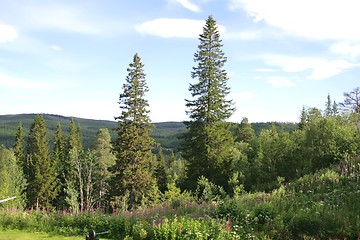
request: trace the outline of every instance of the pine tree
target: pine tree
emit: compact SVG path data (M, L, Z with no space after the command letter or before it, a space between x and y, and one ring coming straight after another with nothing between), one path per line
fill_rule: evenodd
M222 44L215 20L210 15L205 24L203 31L199 38L200 42L198 49L194 56L194 60L197 64L191 73L192 79L198 79L197 84L190 84L189 90L194 100L186 100L187 113L191 121L185 122L188 132L185 137L184 150L183 156L187 160L188 174L188 186L194 190L198 178L203 175L212 182L220 185L225 186L229 177L229 170L230 160L229 153L234 141L228 125L225 120L229 118L235 110L232 106L232 101L227 99L230 89L227 85L228 78L227 73L223 68L226 61L227 60L222 50Z
M156 164L154 174L156 178L158 187L161 192L163 192L166 190L167 178L166 166L165 159L163 152L161 147L160 146L159 151L156 157Z
M57 196L58 190L57 174L54 162L51 159L49 153L49 148L47 138L47 130L45 121L42 115L38 115L31 126L29 136L27 149L27 153L29 156L29 169L27 178L29 184L27 189L28 207L45 208L51 207L51 201Z
M20 122L18 126L17 131L15 138L15 143L13 147L14 153L15 156L18 164L21 167L23 171L26 169L26 162L24 142L24 136L22 123Z
M360 87L356 87L350 92L346 92L342 95L344 95L344 102L339 104L341 107L346 110L349 110L355 113L360 113Z
M334 102L333 100L332 111L334 117L338 116L339 112L338 105L335 100Z
M243 118L243 119L237 129L237 132L236 141L240 142L241 141L248 143L252 142L255 138L255 133L250 123L249 123L247 118Z
M56 127L56 130L54 138L54 147L52 153L52 158L56 168L59 185L60 187L59 194L55 200L54 203L58 209L63 209L67 208L67 205L65 201L66 194L65 193L66 184L65 175L66 153L66 140L62 130L61 125L59 122Z
M84 196L83 191L84 189L82 176L83 158L82 138L81 137L80 125L76 126L74 119L71 119L69 129L69 134L68 139L66 145L66 154L64 163L63 168L64 179L66 184L64 190L66 194L65 200L71 211L76 212L84 210ZM80 202L77 201L80 200Z
M307 112L305 108L305 106L303 106L300 117L300 122L298 124L300 130L304 130L307 125Z
M150 122L148 106L148 102L144 97L148 89L145 78L144 67L138 54L135 54L132 62L127 70L128 74L126 78L126 82L123 86L123 93L121 93L118 102L122 111L120 116L115 118L118 120L117 134L117 138L114 144L114 148L116 152L116 164L111 168L114 175L112 179L112 198L124 196L128 191L129 195L129 207L132 208L149 198L153 197L154 189L156 185L156 181L151 172L150 167L152 159L152 155L151 151L155 144L154 140L149 136L149 132L153 126Z
M67 149L68 153L67 162L68 162L67 167L67 176L66 174L67 180L67 187L75 189L68 191L74 193L77 188L77 193L79 197L80 202L79 203L79 210L82 212L84 209L84 185L83 172L84 160L83 156L84 152L82 145L81 127L78 123L77 127L73 118L70 123L68 145ZM74 195L69 199L74 199L75 197ZM73 205L72 208L76 208Z
M109 186L108 182L110 177L111 177L111 173L109 172L109 168L115 164L115 156L113 153L113 148L111 144L111 137L109 132L107 128L101 128L97 133L96 140L93 147L93 151L97 162L96 167L95 177L96 185L97 186L96 190L97 207L99 208L104 207L105 203L105 196L109 190Z
M332 109L333 111L332 106L332 102L330 96L330 94L328 94L327 99L327 103L326 101L324 115L325 117L329 117L333 116Z

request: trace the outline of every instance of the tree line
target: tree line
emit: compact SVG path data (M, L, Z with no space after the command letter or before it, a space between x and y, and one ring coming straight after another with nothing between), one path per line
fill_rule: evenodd
M227 122L235 110L233 101L228 98L231 89L227 86L228 77L224 67L227 60L222 50L223 44L214 18L209 16L200 35L198 49L194 56L195 67L191 70L191 77L196 81L188 87L192 98L186 99L187 114L190 120L184 122L187 130L183 135L183 143L178 157L173 153L168 157L164 156L161 148L150 135L153 125L150 120L148 108L149 104L145 97L149 89L146 83L146 76L140 56L136 53L127 70L127 75L118 101L121 112L117 119L116 137L112 141L108 129L100 129L91 148L83 149L81 126L71 120L67 139L63 133L62 127L58 123L51 150L48 142L46 124L42 115L37 115L31 127L26 145L21 123L18 128L13 149L0 147L0 162L1 168L0 197L19 196L13 205L27 208L68 210L74 213L96 209L105 209L115 211L133 209L159 203L179 194L189 192L201 199L206 197L209 191L217 197L238 195L246 191L270 191L282 184L359 153L360 143L360 89L356 87L353 91L344 94L345 101L339 104L332 101L329 94L323 111L316 108L302 108L298 129L291 132L277 131L275 125L271 129L263 130L257 137L246 117L232 132L232 124ZM157 154L152 153L155 148L159 149Z

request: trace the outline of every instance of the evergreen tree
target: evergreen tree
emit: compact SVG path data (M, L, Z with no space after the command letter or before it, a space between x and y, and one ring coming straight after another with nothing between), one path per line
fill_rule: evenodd
M156 157L156 161L154 174L157 180L157 184L160 191L163 192L166 190L167 178L166 166L165 159L163 152L161 147L160 146L159 151Z
M175 154L174 154L173 150L171 150L168 163L168 167L171 167L176 160Z
M230 154L230 150L234 141L228 125L225 120L229 118L235 109L232 106L232 101L227 99L230 89L227 85L227 72L223 69L226 59L222 50L222 44L215 20L210 15L205 24L203 31L199 38L200 42L198 49L194 56L194 60L197 64L191 73L192 79L198 79L198 83L190 84L189 90L193 98L192 100L186 100L187 113L191 120L185 123L188 130L185 139L183 156L187 160L188 174L188 186L194 190L198 178L203 175L212 182L223 187L227 184L229 176Z
M346 110L349 110L355 113L360 113L360 87L357 87L352 90L352 91L347 93L346 91L344 94L344 102L339 104L341 107Z
M54 203L58 209L63 209L67 208L67 205L65 201L66 194L65 193L66 184L65 175L66 153L66 140L62 130L61 125L59 122L56 127L56 130L54 138L54 147L52 153L52 158L56 168L59 185L60 187L59 194L55 200Z
M83 153L81 133L80 129L80 125L76 126L74 119L71 119L69 129L69 136L67 141L65 162L63 167L63 171L65 178L66 185L65 189L66 195L65 200L73 212L82 211L84 210L84 199L83 188L84 190L82 175L83 165L83 161L82 157ZM80 202L77 201L80 200Z
M27 165L25 161L26 161L25 149L24 140L24 136L23 129L21 121L18 126L15 138L15 143L13 147L14 154L16 158L18 164L22 169L23 172L26 168L26 164Z
M305 106L303 106L300 117L300 121L298 125L300 130L304 130L307 124L307 112L305 108Z
M327 117L333 116L332 107L332 102L330 96L330 94L328 94L327 99L327 103L326 101L325 107L324 116Z
M123 86L123 93L120 94L119 101L120 109L122 109L121 115L115 119L118 120L117 134L117 138L114 144L114 148L116 152L116 162L112 169L113 174L112 181L112 191L111 195L114 200L117 197L125 196L128 191L130 209L152 197L156 185L156 181L151 172L150 167L152 159L152 150L155 144L154 140L149 136L149 132L153 126L150 122L148 106L148 102L144 97L148 89L145 78L144 67L138 54L135 54L132 62L127 70L128 74L126 78L126 82Z
M253 142L252 141L256 138L255 133L250 123L249 123L247 118L245 116L241 122L237 129L236 141L238 142L243 141L247 143Z
M96 190L95 199L97 199L97 208L101 208L105 206L105 196L109 190L109 186L108 182L111 175L109 168L115 164L115 156L113 153L113 148L111 144L111 137L109 132L107 128L101 128L97 133L96 140L93 147L93 151L96 159L96 170L94 174L96 183Z
M336 101L334 101L332 107L332 112L334 117L338 116L339 114L338 103L337 105Z
M51 201L57 196L58 190L57 174L55 164L51 159L49 153L49 148L47 138L47 130L45 121L42 115L38 115L31 126L29 136L27 149L27 153L29 156L29 166L27 179L29 184L27 189L28 207L45 208L51 207Z

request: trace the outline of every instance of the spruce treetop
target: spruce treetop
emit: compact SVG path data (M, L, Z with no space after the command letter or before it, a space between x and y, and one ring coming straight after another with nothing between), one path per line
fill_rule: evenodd
M207 123L212 123L220 121L224 121L230 117L234 111L232 100L227 100L226 96L230 93L230 89L227 85L228 78L227 73L223 68L227 60L222 50L222 41L220 38L220 34L217 28L216 22L212 16L209 16L203 29L203 33L199 36L200 43L198 46L198 50L194 55L194 61L197 65L190 74L193 79L198 79L198 82L194 84L190 84L189 90L194 100L186 100L186 106L188 109L187 113L193 121L199 121Z
M123 122L132 121L142 123L146 123L151 121L148 115L150 111L146 109L149 105L147 100L144 97L145 93L149 91L148 87L146 84L145 78L146 74L145 74L143 69L144 65L141 60L138 54L136 53L133 58L133 62L129 64L129 68L127 68L128 75L126 77L126 82L123 86L123 93L120 94L119 101L120 108L123 110L121 116L115 118L116 120L125 121Z

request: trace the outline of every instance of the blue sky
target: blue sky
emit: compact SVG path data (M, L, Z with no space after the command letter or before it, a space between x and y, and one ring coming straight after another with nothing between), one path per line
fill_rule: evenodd
M195 83L190 74L194 66L193 57L199 43L198 38L207 17L211 14L217 22L224 46L223 50L228 59L225 68L228 72L231 93L229 97L234 100L237 110L229 120L238 123L245 116L250 122L269 121L281 121L294 122L298 121L302 106L324 109L327 95L337 102L343 101L343 92L348 92L359 86L360 66L360 33L358 25L360 18L358 11L360 4L357 0L150 0L80 0L42 1L0 0L0 114L35 113L47 113L96 119L112 120L121 113L117 101L127 74L126 70L135 53L139 54L145 66L146 79L150 90L146 96L150 105L150 116L153 122L187 120L184 98L190 100L189 83Z

